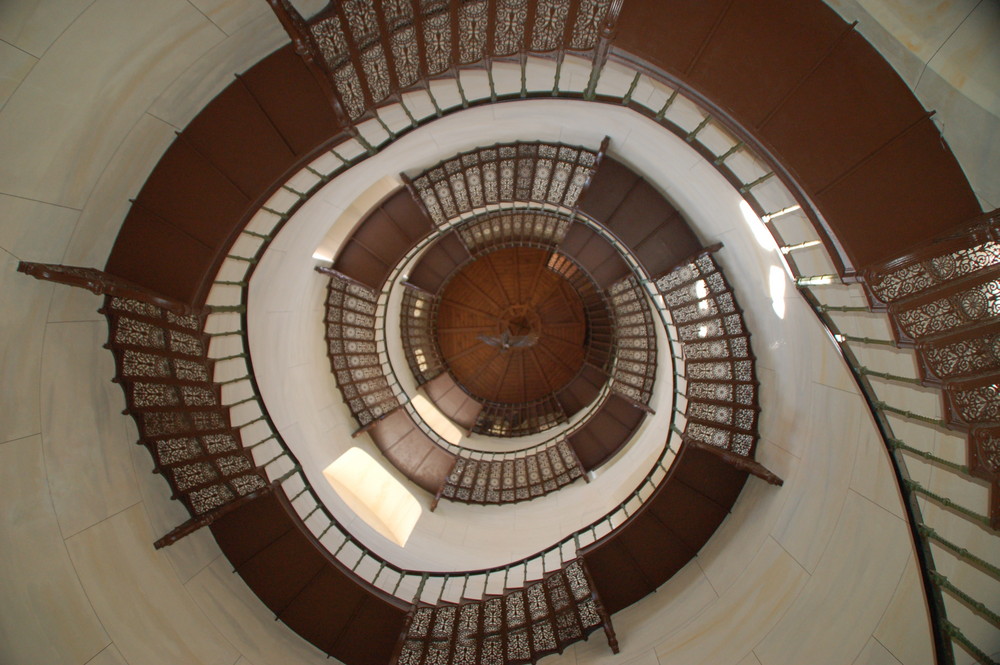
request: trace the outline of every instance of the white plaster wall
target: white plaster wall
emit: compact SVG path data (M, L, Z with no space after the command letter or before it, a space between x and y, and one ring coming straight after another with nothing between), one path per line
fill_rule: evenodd
M128 204L178 129L238 72L287 40L260 0L6 0L0 4L0 352L3 380L0 421L0 662L18 665L197 663L248 665L327 662L324 656L279 624L235 576L208 535L201 532L164 551L153 551L151 541L185 518L135 440L119 389L111 384L111 357L98 346L107 334L96 296L27 279L14 272L17 259L103 266ZM775 348L756 346L765 386L762 461L787 479L781 490L751 480L734 513L698 559L656 594L614 618L624 649L616 663L916 663L929 662L920 596L886 462L841 368L801 362L823 334L809 326L803 304L789 300L788 316L801 318L804 338L775 334ZM612 662L599 639L572 648L560 662ZM797 418L789 393L811 409L832 405L821 418ZM952 143L977 140L943 112ZM746 308L766 319L769 305L740 292ZM736 233L721 258L740 272ZM840 431L831 445L811 445L816 436ZM755 319L750 325L767 329L769 322Z

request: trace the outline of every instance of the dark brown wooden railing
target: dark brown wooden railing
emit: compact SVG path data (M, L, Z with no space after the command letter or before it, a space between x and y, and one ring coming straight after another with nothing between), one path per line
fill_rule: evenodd
M644 291L635 277L631 276L612 286L607 293L614 319L615 361L612 390L625 397L641 408L653 413L651 404L657 364L656 359L657 352L656 335L652 316Z
M731 288L713 254L722 248L720 243L704 250L654 281L675 325L682 344L685 363L686 426L684 432L685 442L706 450L738 468L778 486L783 481L753 459L758 439L758 417L760 410L754 358L750 346L750 336Z

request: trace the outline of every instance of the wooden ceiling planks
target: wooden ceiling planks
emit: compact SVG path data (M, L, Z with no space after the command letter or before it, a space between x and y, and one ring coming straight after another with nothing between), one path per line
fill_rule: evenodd
M466 265L444 287L438 309L437 336L442 358L458 382L470 393L482 400L515 404L533 402L565 386L577 374L585 358L586 322L581 297L563 276L547 267L552 252L536 248L514 247L492 252ZM497 340L506 333L515 341L527 342L526 346L503 349L481 337Z

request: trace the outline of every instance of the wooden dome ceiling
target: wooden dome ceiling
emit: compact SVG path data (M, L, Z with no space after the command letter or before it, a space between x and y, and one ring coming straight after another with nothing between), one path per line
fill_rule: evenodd
M499 250L480 257L458 270L442 290L437 317L437 340L443 361L457 381L471 394L481 400L513 404L533 402L560 390L578 373L587 355L587 321L581 296L563 273L553 269L554 252L538 248L514 247Z

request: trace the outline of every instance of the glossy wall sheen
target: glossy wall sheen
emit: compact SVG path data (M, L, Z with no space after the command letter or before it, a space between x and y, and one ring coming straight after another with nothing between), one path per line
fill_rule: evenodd
M207 533L199 533L164 551L154 551L151 542L185 518L136 441L135 428L120 412L124 404L108 354L99 347L107 331L93 295L37 282L15 273L17 259L103 266L133 197L180 130L239 73L288 40L262 0L7 0L0 4L0 372L4 378L0 418L0 596L0 663L110 665L184 662L250 665L327 662L320 652L283 627L240 581ZM697 559L656 594L614 617L624 651L614 662L632 664L707 662L745 665L795 663L926 663L931 661L919 586L887 460L843 368L833 361L810 365L794 360L827 341L801 302L789 300L787 331L761 359L764 408L760 460L787 480L783 489L749 484L730 518ZM996 109L987 97L996 56L994 5L985 0L975 6L937 50L939 23L913 20L923 2L885 18L900 2L862 3L870 18L860 29L902 70L893 54L910 33L930 44L916 51L930 65L915 85L920 99L937 107L947 137L982 201L994 208L997 148L981 138L996 135ZM550 662L612 662L605 645L592 639ZM771 303L741 293L746 308L765 318ZM848 19L856 4L836 4ZM960 83L966 70L979 89ZM690 165L694 184L703 166ZM819 413L814 419L796 417L805 410ZM757 266L732 267L752 275ZM827 446L815 443L833 431Z

